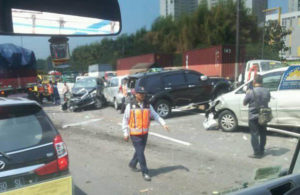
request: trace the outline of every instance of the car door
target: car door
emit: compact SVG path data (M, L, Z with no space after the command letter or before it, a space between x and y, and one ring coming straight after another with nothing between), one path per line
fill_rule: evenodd
M269 106L272 110L273 118L270 124L276 124L278 123L277 118L277 111L278 87L283 73L282 71L280 72L276 72L270 73L263 75L263 87L267 88L270 91L271 97L269 104ZM245 93L242 99L241 97L240 103L241 113L241 119L243 122L247 122L248 120L248 114L249 110L248 105L246 106L243 105L243 101L245 97ZM251 88L252 86L252 81L250 84Z
M104 90L104 95L105 99L109 102L111 102L110 95L111 81L108 81L106 86Z
M187 84L188 87L187 92L191 98L191 102L202 102L208 99L210 94L207 94L205 89L206 89L207 82L203 81L200 80L201 75L193 72L186 72L185 75L186 80Z
M110 94L111 100L114 101L114 99L117 95L119 87L118 88L119 84L118 86L119 82L119 78L116 77L109 80L111 81Z
M192 99L188 92L189 90L186 82L184 77L184 73L182 72L178 73L175 73L167 75L163 77L164 89L167 94L173 99L175 105L178 106L185 105L191 102L193 100Z
M277 104L277 121L278 125L287 126L291 126L295 127L296 126L300 126L299 122L300 116L300 98L299 100L300 94L300 90L294 89L296 90L280 90L276 92L276 96L275 96Z

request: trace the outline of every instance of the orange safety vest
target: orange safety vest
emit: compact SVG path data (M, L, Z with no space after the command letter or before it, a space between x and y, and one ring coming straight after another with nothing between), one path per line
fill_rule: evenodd
M53 94L53 88L51 84L47 84L48 92L50 95Z
M131 106L130 115L128 125L129 123L130 135L144 135L148 133L150 125L150 110L149 106L143 109L138 106L134 104L132 105Z

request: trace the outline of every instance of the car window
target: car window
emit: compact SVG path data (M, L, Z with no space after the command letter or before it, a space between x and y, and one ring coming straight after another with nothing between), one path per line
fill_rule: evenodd
M136 82L138 79L133 77L131 77L130 79L129 77L128 86L131 90L132 89L135 88Z
M284 64L279 62L261 62L260 67L261 65L261 70L264 71L272 70L275 69L279 68L284 67Z
M0 145L1 151L7 152L25 148L37 145L48 141L52 141L51 138L53 139L55 132L48 119L44 113L39 107L32 105L26 106L11 106L1 107L0 115L0 136L1 140Z
M185 84L185 82L184 75L180 73L179 74L175 74L169 75L163 77L163 81L165 86L177 86Z
M161 76L159 75L154 75L152 76L147 78L147 81L145 87L147 92L151 93L155 93L156 91L161 89Z
M188 83L190 83L194 84L199 82L200 80L200 75L192 73L186 73L186 78Z
M74 88L91 88L96 87L97 83L96 79L94 78L84 78L79 80L75 83Z
M111 86L112 87L117 87L118 85L118 78L114 78L110 80Z
M263 76L263 87L267 88L268 89L270 90L268 91L277 91L278 89L279 83L280 85L281 78L283 74L283 72L277 72L275 73L271 73Z

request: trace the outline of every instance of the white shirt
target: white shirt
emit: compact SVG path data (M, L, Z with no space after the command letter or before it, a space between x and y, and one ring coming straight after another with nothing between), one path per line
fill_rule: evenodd
M64 85L63 89L64 90L62 91L64 95L66 93L69 92L69 88L68 85Z
M125 137L129 135L129 130L128 123L130 116L130 104L127 104L126 108L124 112L122 127L123 132L124 136ZM150 106L150 114L151 118L152 118L157 122L163 126L167 123L155 112L155 111L151 105ZM143 104L139 103L138 105L142 108L143 108Z

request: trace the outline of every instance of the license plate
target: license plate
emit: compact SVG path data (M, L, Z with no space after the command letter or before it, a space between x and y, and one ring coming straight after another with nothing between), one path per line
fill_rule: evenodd
M10 178L5 181L0 181L0 192L3 192L8 190L9 189L15 188L19 188L24 186L24 178L22 177L17 177L15 178Z

